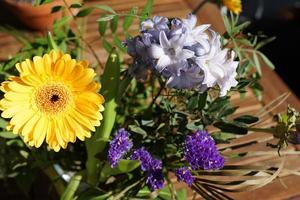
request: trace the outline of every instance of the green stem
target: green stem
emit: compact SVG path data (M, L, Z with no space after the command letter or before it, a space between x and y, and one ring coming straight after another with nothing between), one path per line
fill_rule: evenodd
M43 169L43 171L51 181L58 195L60 196L64 193L65 189L66 188L65 183L57 173L53 166L51 165L52 166L48 166L48 167Z

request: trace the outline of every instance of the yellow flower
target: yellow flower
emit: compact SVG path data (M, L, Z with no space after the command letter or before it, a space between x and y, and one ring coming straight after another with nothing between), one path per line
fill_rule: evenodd
M20 74L20 77L10 77L10 81L4 81L1 86L1 90L5 93L3 98L0 102L0 110L4 111L0 114L4 118L11 118L7 129L12 131L16 134L20 134L25 142L31 146L40 147L44 140L48 143L49 147L57 152L61 148L66 148L69 142L75 142L76 138L83 140L91 136L91 131L95 131L95 126L99 126L102 115L100 112L104 110L103 104L105 98L96 92L100 89L100 84L93 81L95 74L94 70L88 67L87 61L77 61L71 58L69 54L64 54L60 52L52 50L49 54L45 54L43 57L35 56L32 61L28 59L15 65Z
M223 5L225 6L231 11L236 14L239 14L242 10L242 5L241 0L223 0Z

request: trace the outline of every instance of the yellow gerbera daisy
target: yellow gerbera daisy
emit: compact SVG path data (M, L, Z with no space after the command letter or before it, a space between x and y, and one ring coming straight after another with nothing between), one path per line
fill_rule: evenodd
M225 6L234 13L237 14L239 14L242 10L242 5L241 0L223 0L223 5Z
M23 138L25 142L31 146L40 147L45 139L49 146L56 151L67 147L68 142L75 142L76 138L82 140L91 136L91 131L95 131L95 126L99 126L102 115L100 112L104 110L103 104L104 100L103 96L97 93L100 88L100 84L93 81L95 74L94 70L88 67L88 62L84 61L77 61L71 58L69 54L64 54L60 52L52 50L49 54L45 54L43 57L35 56L32 61L28 59L15 65L20 74L20 77L10 77L10 80L2 83L1 90L5 93L3 98L0 102L0 110L4 111L0 114L4 118L11 118L7 129L12 131L16 134L20 134Z

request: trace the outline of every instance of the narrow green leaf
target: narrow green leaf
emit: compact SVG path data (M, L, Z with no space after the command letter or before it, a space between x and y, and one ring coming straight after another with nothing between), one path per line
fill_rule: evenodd
M198 104L198 109L200 109L200 110L204 108L206 104L207 100L207 92L202 93L204 94L200 94Z
M260 76L262 74L261 67L258 57L256 52L253 52L253 58L255 66L254 66L259 74Z
M218 122L214 124L214 126L220 129L224 132L239 134L247 134L248 130L246 128L239 126L235 124L224 122Z
M104 36L106 31L107 23L106 21L98 21L98 31L100 35L100 36Z
M259 118L254 116L248 115L244 115L240 116L234 119L234 121L240 122L248 124L251 124L256 122L260 119Z
M128 52L127 51L126 47L123 45L121 40L116 36L114 38L114 44L124 53Z
M110 7L106 5L96 5L93 7L100 9L104 11L106 11L110 13L116 14L116 12Z
M70 21L72 17L70 16L65 16L59 19L54 22L53 27L55 29L60 27L64 25Z
M116 14L110 22L110 28L113 34L116 32L118 25L118 17Z
M123 29L126 33L127 31L132 24L134 19L134 18L133 14L134 16L137 12L137 7L133 7L128 14L124 17L123 25Z
M140 20L141 22L148 18L151 14L152 12L153 4L153 0L147 0L146 5L144 7L143 11L142 11Z
M54 13L59 11L64 7L62 6L54 6L53 8L52 6L51 13Z
M103 39L102 42L103 47L107 52L111 52L113 47L111 45L107 40Z
M97 19L97 22L105 21L109 21L113 19L115 15L113 14L108 14L110 15L106 15Z
M9 139L17 138L19 136L16 134L11 133L13 132L3 131L1 132L0 133L0 137L4 138Z
M48 32L47 37L49 47L53 49L58 51L59 49L57 45L52 36L51 32Z
M77 17L84 17L88 15L92 12L94 8L92 7L87 7L89 8L84 8L79 11L76 16Z
M74 194L76 193L77 189L79 186L82 179L82 175L80 174L75 174L71 179L67 187L63 193L61 197L61 200L73 200L74 198Z
M75 3L71 4L70 8L81 8L83 6L79 3Z
M267 66L272 69L275 69L275 66L274 65L263 53L259 52L259 54Z
M259 49L269 43L276 39L276 37L271 37L266 39L265 39L259 42L255 47L255 49Z

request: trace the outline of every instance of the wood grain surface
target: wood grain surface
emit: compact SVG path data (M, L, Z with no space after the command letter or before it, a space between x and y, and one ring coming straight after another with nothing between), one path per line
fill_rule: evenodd
M265 116L258 126L265 127L273 125L272 114L284 110L288 104L293 105L296 109L300 110L300 104L299 100L275 72L263 66L263 77L261 82L265 89L263 99L260 103L251 91L248 91L245 98L241 99L239 95L233 95L231 99L234 105L240 106L235 115L250 114L257 114L266 105L272 100L286 92L290 93L289 98L277 108ZM292 173L300 170L300 155L284 155L281 157L286 157L285 164L285 168L277 179L270 184L256 190L247 192L233 194L229 194L232 198L237 199L250 200L254 199L259 200L294 199L300 199L300 177ZM257 155L247 159L226 159L229 164L241 164L266 163L273 164L281 159L275 150L265 146L267 142L276 142L272 135L265 133L252 133L234 140L230 144L233 148L224 154L227 155L234 153L253 152L257 151L268 152L268 155L261 156ZM184 17L199 4L202 0L154 0L153 15L161 15L169 17ZM86 28L84 36L86 40L90 43L103 62L106 60L107 54L103 49L98 32L98 27L96 20L101 16L101 11L96 10L85 20ZM205 23L212 24L212 28L219 32L223 33L225 30L219 10L215 5L207 3L197 14L200 23ZM97 4L109 5L118 12L125 12L134 6L141 8L145 5L146 1L142 0L90 0L85 3L86 6ZM0 60L5 60L14 55L21 46L13 37L4 33L0 33ZM5 18L10 14L6 11L2 13L0 8L0 24L8 22ZM132 34L137 33L139 24L135 23L130 28ZM96 61L87 49L85 57L93 63ZM297 146L289 145L285 152L295 148ZM118 28L117 34L122 36L122 29ZM18 24L17 20L11 19L13 23ZM113 40L109 36L107 40ZM219 148L225 147L221 144ZM181 184L176 187L184 186Z

